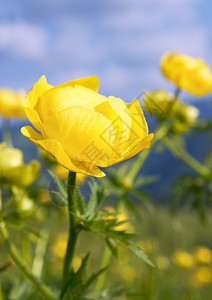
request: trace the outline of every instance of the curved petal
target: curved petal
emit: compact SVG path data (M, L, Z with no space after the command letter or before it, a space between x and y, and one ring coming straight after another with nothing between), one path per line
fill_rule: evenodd
M44 92L53 87L52 85L48 84L45 76L46 75L42 75L40 79L34 84L32 88L28 93L25 99L24 103L24 107L25 107L29 108L34 109L38 101L40 96L42 96Z
M29 138L32 142L45 151L64 167L70 171L98 177L102 177L106 175L99 169L94 165L89 164L89 166L85 164L77 162L73 162L69 156L64 150L61 144L57 141L53 139L49 138L44 138L40 135L32 128L28 126L21 128L21 130L22 134ZM38 138L40 137L41 139Z
M41 122L38 111L36 111L36 107L40 97L42 96L44 92L53 87L47 83L46 79L47 78L43 75L33 86L31 90L28 93L25 99L24 104L25 111L27 116L29 120L32 124L37 130L42 131Z
M115 135L112 123L109 120L99 113L88 109L84 107L72 107L61 111L50 117L44 122L43 126L47 136L60 142L63 146L65 150L70 156L73 159L80 161L86 161L98 165L98 161L103 160L101 159L107 160L118 159L119 154L114 146L114 141L113 139Z
M152 140L153 140L154 134L153 135L152 133L148 135L144 138L127 154L121 161L128 159L134 156L142 150L148 148L150 148Z
M99 81L97 76L95 75L91 75L93 76L81 78L69 81L65 83L55 86L55 89L58 88L73 87L77 85L83 86L92 90L96 92L98 91L99 85Z
M25 114L26 112L27 117L35 128L39 131L42 132L42 126L40 118L36 110L29 108L26 107L25 110Z
M75 106L81 107L85 107L92 110L97 105L104 102L108 102L108 99L106 97L99 94L86 87L81 86L77 86L73 87L70 86L61 88L56 88L48 90L40 99L37 105L39 112L40 117L43 121L54 114L62 110Z

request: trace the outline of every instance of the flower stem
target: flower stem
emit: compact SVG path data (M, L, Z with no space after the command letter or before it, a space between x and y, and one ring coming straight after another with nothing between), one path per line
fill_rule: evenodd
M5 245L12 259L15 263L22 271L25 275L30 280L37 286L38 290L42 293L46 300L47 299L56 299L55 294L45 285L36 277L33 275L26 264L20 256L16 249L16 247L10 242L9 238L9 234L4 221L0 221L0 231Z
M63 274L63 278L62 291L67 283L71 268L75 252L77 240L79 232L78 227L78 221L76 215L77 210L76 203L76 173L72 172L69 172L68 183L67 189L68 191L68 202L69 222L69 235L66 252L64 262Z
M212 174L208 168L204 165L199 162L193 157L184 149L178 144L175 144L173 141L166 137L166 138L162 139L165 144L171 151L173 153L180 158L189 166L194 170L201 176L207 180L211 180L212 178Z

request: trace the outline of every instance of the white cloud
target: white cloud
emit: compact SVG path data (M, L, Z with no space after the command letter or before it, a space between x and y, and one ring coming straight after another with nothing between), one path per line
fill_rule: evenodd
M0 50L4 52L8 55L12 55L13 56L23 58L21 57L36 59L40 58L45 54L47 43L46 39L46 35L44 29L30 24L24 23L12 23L8 24L0 24Z

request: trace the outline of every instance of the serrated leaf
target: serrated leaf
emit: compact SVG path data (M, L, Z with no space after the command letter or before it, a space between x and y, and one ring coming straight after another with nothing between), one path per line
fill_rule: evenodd
M58 188L58 191L62 194L64 198L67 198L67 191L66 184L64 184L64 183L55 173L50 170L48 170L48 172L53 179Z
M148 257L143 251L141 247L132 241L128 241L126 244L131 250L132 251L139 257L143 260L148 264L152 266L153 268L154 266L154 264L150 261Z

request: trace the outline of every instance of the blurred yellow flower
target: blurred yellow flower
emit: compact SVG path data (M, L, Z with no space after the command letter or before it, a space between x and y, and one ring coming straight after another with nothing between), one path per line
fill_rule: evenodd
M120 274L123 280L126 281L131 282L135 279L136 275L136 270L132 266L128 264L125 264L120 266Z
M197 262L205 264L211 264L212 262L212 253L210 249L206 247L197 247L194 252L194 258Z
M65 256L67 246L68 238L68 234L64 232L63 232L59 234L58 235L52 247L53 254L58 258L61 259L63 259ZM73 267L75 271L78 270L81 265L82 259L80 256L76 255L73 260Z
M173 122L170 130L174 133L180 134L185 132L189 130L191 127L195 125L198 119L199 114L199 110L195 107L189 104L185 104L181 102L180 101L178 106L177 106L173 116Z
M185 251L181 250L177 250L174 254L173 256L173 260L176 265L182 268L188 269L194 266L194 260L192 255Z
M155 262L158 269L160 270L164 270L169 268L170 264L169 259L167 257L163 256L157 256L156 258L156 262Z
M206 285L212 282L212 270L208 267L200 267L195 273L192 279L192 284L197 287L199 286Z
M6 118L25 118L26 116L23 105L24 100L26 93L23 91L13 92L12 90L8 89L0 89L0 115L1 115Z
M100 177L106 176L98 167L107 167L132 157L145 148L149 148L154 134L148 134L148 129L146 121L141 108L137 99L134 99L131 104L126 104L120 99L112 96L106 97L97 93L99 83L97 77L94 75L90 77L78 79L67 82L54 87L47 83L45 76L42 76L34 85L27 95L24 103L26 115L33 125L41 134L37 133L32 127L26 126L22 128L22 134L29 138L31 141L54 157L58 162L67 169L74 172Z
M40 166L39 162L34 160L29 163L25 165L23 159L23 154L21 150L16 148L7 148L5 147L5 143L1 143L0 146L0 182L8 184L11 184L21 186L28 186L33 183L36 179L37 178L40 167Z
M212 88L212 74L209 67L202 59L198 58L194 58L187 55L184 55L177 52L173 52L171 53L167 53L163 55L160 62L161 66L161 70L164 76L177 85L177 87L186 91L196 96L202 96L207 94L211 92Z
M53 245L52 249L55 256L62 259L63 258L64 258L66 250L68 238L68 234L63 232L64 233L60 233L57 237Z
M160 117L164 117L167 116L171 117L179 104L179 100L174 98L174 95L164 90L156 90L152 91L146 91L143 96L144 106L145 110L146 110L152 115Z
M120 230L119 231L132 229L128 221L129 217L129 216L125 210L117 211L116 211L114 207L109 207L111 206L103 208L110 213L114 213L114 215L105 216L104 219L109 220L116 218L118 222L121 222L126 221L126 223L121 224L115 227L116 230Z

